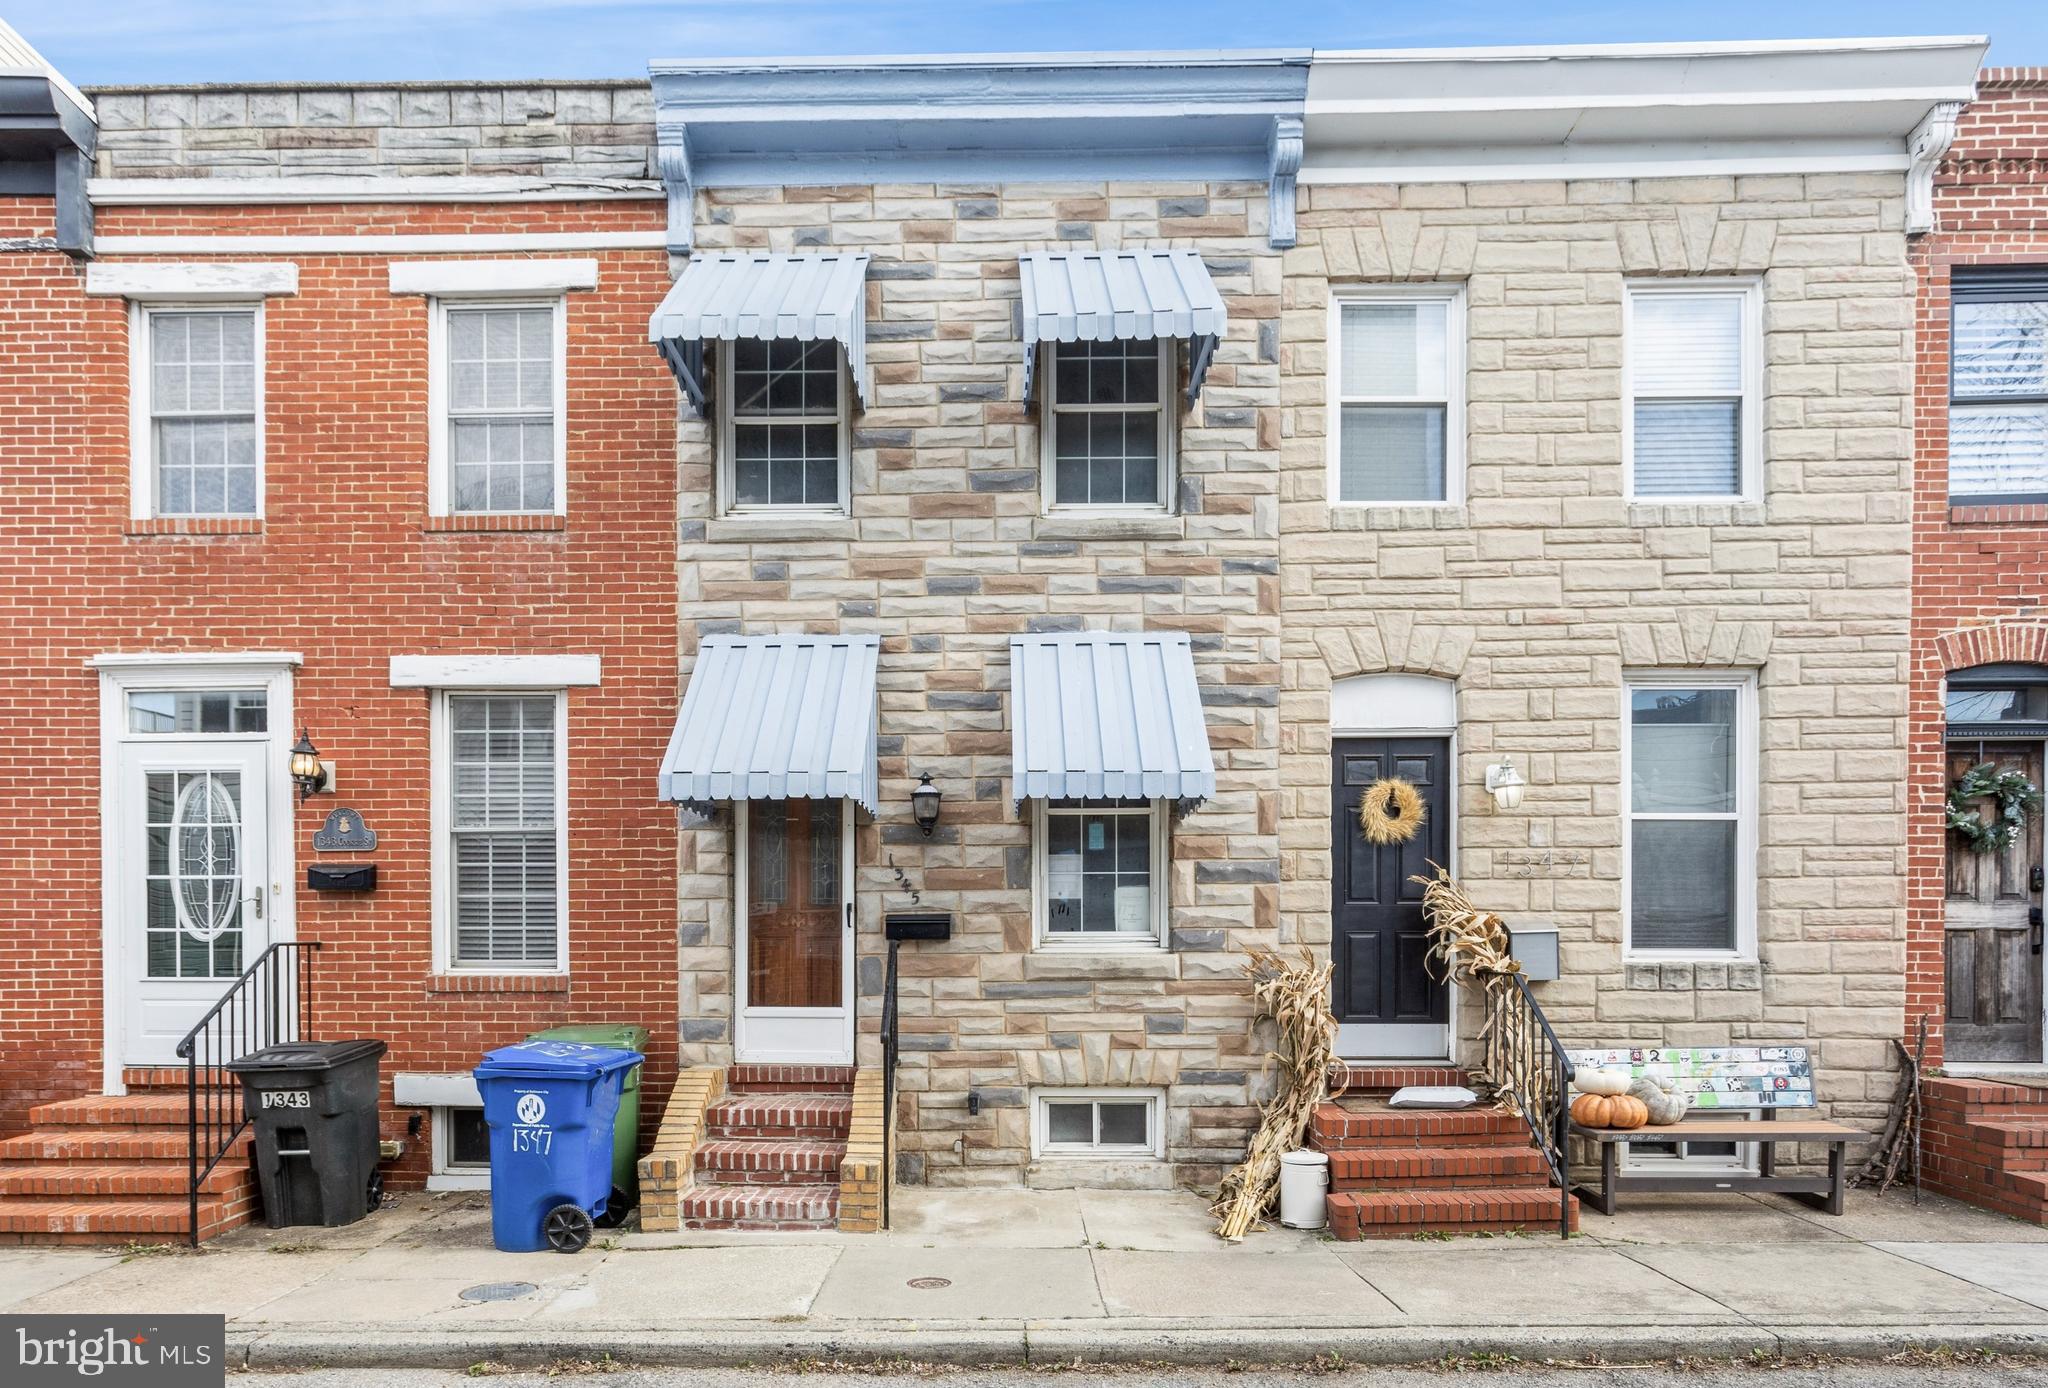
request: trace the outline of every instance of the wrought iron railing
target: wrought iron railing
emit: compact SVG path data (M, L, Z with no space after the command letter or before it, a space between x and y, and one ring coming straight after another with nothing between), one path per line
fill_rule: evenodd
M893 1148L896 1073L899 1053L898 972L898 953L901 941L890 939L886 964L881 1031L884 1101L882 1134L881 1209L883 1230L890 1227L895 1154Z
M1569 1105L1574 1066L1536 1000L1525 977L1517 972L1478 977L1487 1015L1482 1033L1485 1078L1494 1086L1496 1100L1505 1099L1522 1116L1559 1192L1560 1234L1570 1237Z
M196 1247L201 1237L200 1207L202 1183L234 1146L249 1124L239 1083L227 1066L230 1061L268 1045L304 1040L311 1002L311 953L321 949L320 941L290 941L271 944L240 976L180 1042L175 1053L185 1062L188 1109L188 1202L190 1242Z

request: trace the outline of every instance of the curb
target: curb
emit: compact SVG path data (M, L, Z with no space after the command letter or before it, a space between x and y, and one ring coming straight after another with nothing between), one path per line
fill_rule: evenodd
M1430 1364L1461 1356L1510 1356L1526 1363L1632 1358L1803 1356L1873 1359L1911 1350L1976 1350L2023 1356L2048 1356L2048 1326L2011 1324L1805 1325L1684 1324L1653 1327L1600 1326L1160 1327L909 1322L879 1328L740 1325L686 1330L655 1330L630 1327L541 1330L511 1325L490 1331L272 1330L229 1332L229 1366L262 1369L330 1367L462 1369L485 1361L521 1369L609 1357L625 1365L701 1368L763 1366L803 1361L911 1361L963 1366L1094 1363L1129 1364L1296 1364L1319 1356L1378 1366Z

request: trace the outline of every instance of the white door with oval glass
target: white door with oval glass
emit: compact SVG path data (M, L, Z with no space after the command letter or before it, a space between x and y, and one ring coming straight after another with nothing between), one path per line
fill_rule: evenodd
M128 690L114 761L113 832L118 850L112 855L116 984L120 1011L120 1060L127 1065L175 1064L177 1046L269 943L275 912L269 870L270 822L266 771L272 751L263 690Z

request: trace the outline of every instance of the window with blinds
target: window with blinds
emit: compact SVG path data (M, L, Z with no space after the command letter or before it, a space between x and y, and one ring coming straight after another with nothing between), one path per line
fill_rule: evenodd
M1758 406L1753 388L1753 286L1704 285L1629 285L1626 353L1628 359L1631 496L1649 499L1729 498L1748 494L1748 454Z
M553 513L560 498L560 455L557 304L526 305L444 306L446 351L445 438L447 510L459 514Z
M1746 678L1647 675L1632 678L1628 688L1628 911L1624 934L1629 952L1717 957L1744 950L1753 888L1754 783L1750 749L1751 685Z
M149 377L147 391L152 469L152 514L165 517L253 517L258 514L259 476L257 407L259 371L257 309L248 307L223 310L151 311L147 318Z
M1461 355L1455 291L1444 291L1343 299L1337 306L1335 390L1338 413L1332 496L1339 503L1440 502L1453 499L1454 467L1460 433Z
M560 964L561 871L565 847L558 792L562 773L557 694L446 695L448 736L447 794L448 860L451 866L452 964L457 967L555 968Z
M2035 271L2022 275L2007 274L1957 278L1952 285L1951 398L1949 417L1949 492L1952 501L2048 501L2048 274Z

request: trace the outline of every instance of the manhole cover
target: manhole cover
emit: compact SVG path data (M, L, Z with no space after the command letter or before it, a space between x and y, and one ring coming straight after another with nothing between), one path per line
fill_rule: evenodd
M471 1302L491 1302L517 1299L537 1291L536 1285L528 1282L516 1281L480 1284L459 1292L460 1299Z
M929 1290L942 1289L952 1285L951 1280L943 1277L929 1276L910 1279L907 1284L911 1289Z

